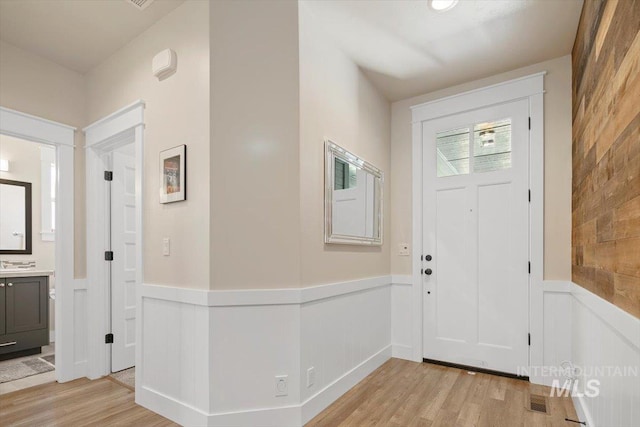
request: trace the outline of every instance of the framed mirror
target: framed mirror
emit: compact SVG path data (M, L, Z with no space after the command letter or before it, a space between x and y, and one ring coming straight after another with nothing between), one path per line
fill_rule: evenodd
M366 161L329 140L325 140L325 147L325 243L365 245L382 245L383 229L383 172L379 169Z
M4 179L0 179L0 227L0 254L32 254L32 194L31 183Z

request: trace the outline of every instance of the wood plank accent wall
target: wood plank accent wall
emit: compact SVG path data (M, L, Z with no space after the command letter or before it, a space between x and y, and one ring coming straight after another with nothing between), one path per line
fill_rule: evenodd
M637 317L640 317L640 0L585 0L572 55L573 71L573 175L572 198L572 281L591 291Z

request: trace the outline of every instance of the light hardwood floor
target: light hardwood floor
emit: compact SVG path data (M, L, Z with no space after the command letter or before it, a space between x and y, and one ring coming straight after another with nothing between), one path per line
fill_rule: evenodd
M0 426L72 426L76 427L89 425L100 426L177 426L174 423L134 403L134 391L106 378L96 380L81 379L66 383L51 383L13 392L0 396Z
M525 381L479 373L472 375L463 370L424 363L419 363L396 359L391 359L308 423L307 426L463 426L512 427L525 426L574 427L578 424L566 422L565 417L576 420L576 414L570 397L548 397L549 415L528 411L525 406L530 393L549 396L550 388L533 385Z
M520 426L573 427L577 425L563 421L565 417L577 419L570 397L548 398L550 415L531 412L524 408L530 393L549 396L549 388L530 384L524 381L478 373L473 376L464 370L423 363L391 359L348 392L310 422L308 426L461 426L516 427ZM89 425L112 426L174 426L172 422L135 404L133 392L111 380L105 378L93 381L82 379L63 384L51 383L3 395L0 399L0 425L5 426L83 426Z

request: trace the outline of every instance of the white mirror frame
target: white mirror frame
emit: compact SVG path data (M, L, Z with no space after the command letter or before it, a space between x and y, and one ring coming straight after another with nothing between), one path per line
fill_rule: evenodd
M373 246L381 246L383 243L383 199L384 173L372 164L341 147L328 139L325 142L325 243ZM332 225L333 197L335 174L335 159L337 158L354 165L371 174L376 178L380 180L379 185L379 196L378 211L376 214L378 218L378 230L377 237L372 238L347 235L334 234Z

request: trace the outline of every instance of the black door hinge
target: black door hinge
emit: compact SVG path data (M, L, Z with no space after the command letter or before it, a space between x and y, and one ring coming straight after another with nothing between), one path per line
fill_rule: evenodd
M105 261L113 261L113 251L105 251Z
M530 347L531 343L531 336L529 332L528 337L528 344Z
M114 335L111 333L105 335L105 342L106 344L110 344L114 343Z
M111 171L104 171L104 180L107 181L112 181L113 179L113 172Z
M530 131L531 128L531 117L529 117L528 120L528 127Z
M531 271L531 262L528 262L528 272L530 275Z
M531 202L531 191L529 188L528 193L528 201Z

